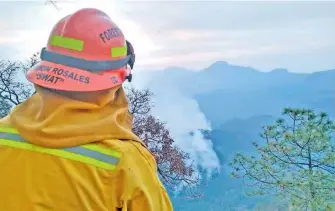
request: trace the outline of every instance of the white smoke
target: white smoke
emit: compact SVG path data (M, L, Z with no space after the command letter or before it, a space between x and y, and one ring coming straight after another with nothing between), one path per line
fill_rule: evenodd
M154 106L152 111L154 116L166 123L171 135L174 139L176 145L185 152L189 153L195 167L200 167L206 170L209 177L214 170L219 170L220 166L218 157L213 149L213 146L211 140L205 139L199 129L211 130L210 124L203 113L200 110L197 102L193 99L182 94L181 90L173 84L167 83L163 81L155 81L157 82L152 82L142 86L150 89L154 94L153 98ZM142 78L139 74L138 77ZM155 78L151 79L155 80Z

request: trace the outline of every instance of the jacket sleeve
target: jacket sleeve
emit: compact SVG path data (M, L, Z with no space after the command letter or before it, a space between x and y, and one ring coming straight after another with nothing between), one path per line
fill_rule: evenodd
M172 204L165 188L162 184L158 176L156 161L151 153L139 143L135 142L128 142L130 146L128 148L122 159L122 165L119 171L119 179L113 180L119 183L114 185L119 187L122 193L117 194L120 196L119 200L123 211L173 211Z

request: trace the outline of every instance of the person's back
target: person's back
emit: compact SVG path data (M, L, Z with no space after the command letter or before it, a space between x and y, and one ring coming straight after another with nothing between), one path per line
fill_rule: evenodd
M27 78L34 83L37 93L13 109L11 113L0 121L0 210L13 211L40 211L44 210L65 211L69 210L92 211L169 211L173 210L170 200L157 174L157 165L154 158L141 141L132 131L132 118L128 111L128 105L122 84L130 75L127 64L132 67L134 62L134 55L127 48L127 44L121 31L109 18L106 14L94 9L83 9L61 20L52 31L47 48L43 49L41 56L42 61L28 72Z

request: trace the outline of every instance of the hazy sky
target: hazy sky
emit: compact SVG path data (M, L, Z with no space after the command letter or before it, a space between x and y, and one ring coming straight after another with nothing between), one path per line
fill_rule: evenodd
M25 59L45 46L52 27L63 17L81 8L88 7L93 7L101 9L109 15L119 26L129 40L133 43L137 56L136 69L163 69L169 66L179 66L198 70L208 66L219 60L223 60L233 64L250 66L266 71L276 68L287 68L291 71L300 72L311 72L335 68L335 2L280 2L194 1L178 1L168 0L164 1L114 0L61 0L58 5L59 11L50 4L46 5L44 0L10 1L0 0L0 58L7 59ZM188 135L190 131L194 131L200 128L211 128L210 124L194 99L187 98L171 83L156 90L154 99L155 105L153 112L160 120L166 122L176 144L191 155L196 164L205 168L209 171L219 166L218 159L212 148L212 144L210 140L203 139L199 134L192 137Z
M59 2L59 11L49 4L45 5L44 0L17 1L13 0L9 1L0 0L0 57L6 59L20 59L27 58L33 53L40 50L46 43L50 31L54 24L62 17L83 7L95 7L103 10L114 19L134 46L137 53L137 68L154 69L160 69L170 66L178 66L199 69L203 68L218 60L223 60L233 64L252 66L261 70L266 71L279 67L287 68L291 71L300 72L310 72L335 68L335 2L306 2L296 1L292 2L208 1L159 1L121 0L111 1L97 0L93 1L73 0L63 0Z

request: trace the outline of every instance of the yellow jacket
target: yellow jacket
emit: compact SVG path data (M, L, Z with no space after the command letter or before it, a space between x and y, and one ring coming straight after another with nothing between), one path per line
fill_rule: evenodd
M152 155L143 145L140 139L131 132L131 117L128 112L128 106L123 87L110 91L100 96L94 103L82 102L63 97L45 90L40 90L20 105L16 106L8 116L0 120L0 211L7 211L122 211L169 211L173 210L169 197L157 174L157 165Z

